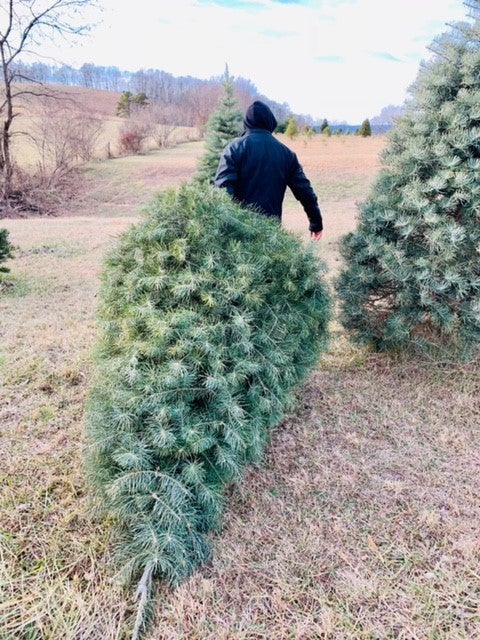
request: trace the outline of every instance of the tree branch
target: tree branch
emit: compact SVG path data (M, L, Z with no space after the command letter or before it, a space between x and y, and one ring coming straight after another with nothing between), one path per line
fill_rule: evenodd
M153 569L153 563L149 562L146 566L142 576L138 584L134 599L139 601L136 618L131 640L139 640L141 632L145 622L146 610L151 593Z

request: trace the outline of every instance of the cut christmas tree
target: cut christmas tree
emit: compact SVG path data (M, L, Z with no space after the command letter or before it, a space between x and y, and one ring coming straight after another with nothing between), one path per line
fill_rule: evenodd
M126 233L105 262L99 312L100 333L96 356L96 372L88 400L86 469L94 494L116 526L118 566L127 583L140 579L141 593L147 593L153 576L159 576L175 586L210 557L209 532L220 529L226 488L240 479L246 464L261 460L270 431L293 407L298 386L312 370L326 346L330 304L321 264L312 249L273 220L237 206L224 190L188 185L159 195L145 219Z

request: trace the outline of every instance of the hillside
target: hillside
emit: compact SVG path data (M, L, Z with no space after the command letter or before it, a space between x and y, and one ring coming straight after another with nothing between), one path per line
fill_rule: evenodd
M14 104L15 116L12 127L12 153L18 166L37 175L43 171L46 175L49 169L59 162L61 171L69 162L71 166L83 165L84 159L76 156L77 146L83 141L91 147L91 159L96 160L118 157L124 154L120 144L121 131L124 126L136 127L137 119L133 118L129 126L128 119L116 115L117 106L121 93L111 91L50 84L39 92L39 87L25 84L15 88L21 92ZM162 134L166 145L201 139L201 131L198 127L159 125L146 117L138 119L138 127L145 127L146 132L141 147L142 154L159 147L157 132L166 129ZM57 201L62 198L60 193L53 199ZM74 187L75 192L81 188L79 184ZM47 187L53 190L56 184L52 184ZM37 189L37 201L40 196Z
M37 116L43 112L43 105L47 95L57 99L59 107L63 104L70 108L74 108L97 117L109 119L115 116L117 106L121 93L112 91L71 86L51 84L46 86L46 92L33 85L17 85L16 91L26 92L15 104L17 109L25 116ZM36 96L33 92L37 92L41 95Z

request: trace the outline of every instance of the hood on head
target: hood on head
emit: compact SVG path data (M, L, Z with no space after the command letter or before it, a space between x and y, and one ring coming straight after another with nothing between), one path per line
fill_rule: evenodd
M271 110L267 105L260 101L255 101L247 108L243 122L245 129L265 129L272 133L278 125L277 121Z

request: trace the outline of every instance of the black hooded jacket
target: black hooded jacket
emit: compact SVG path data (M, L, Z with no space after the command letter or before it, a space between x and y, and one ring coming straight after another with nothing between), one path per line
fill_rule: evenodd
M247 110L243 122L245 130L242 135L229 144L224 150L220 159L214 183L218 187L225 188L235 200L245 205L250 205L266 215L281 219L283 201L288 186L295 197L302 205L310 221L309 227L310 231L319 231L323 229L322 218L316 195L299 162L296 154L272 135L278 123L268 105L256 100Z

